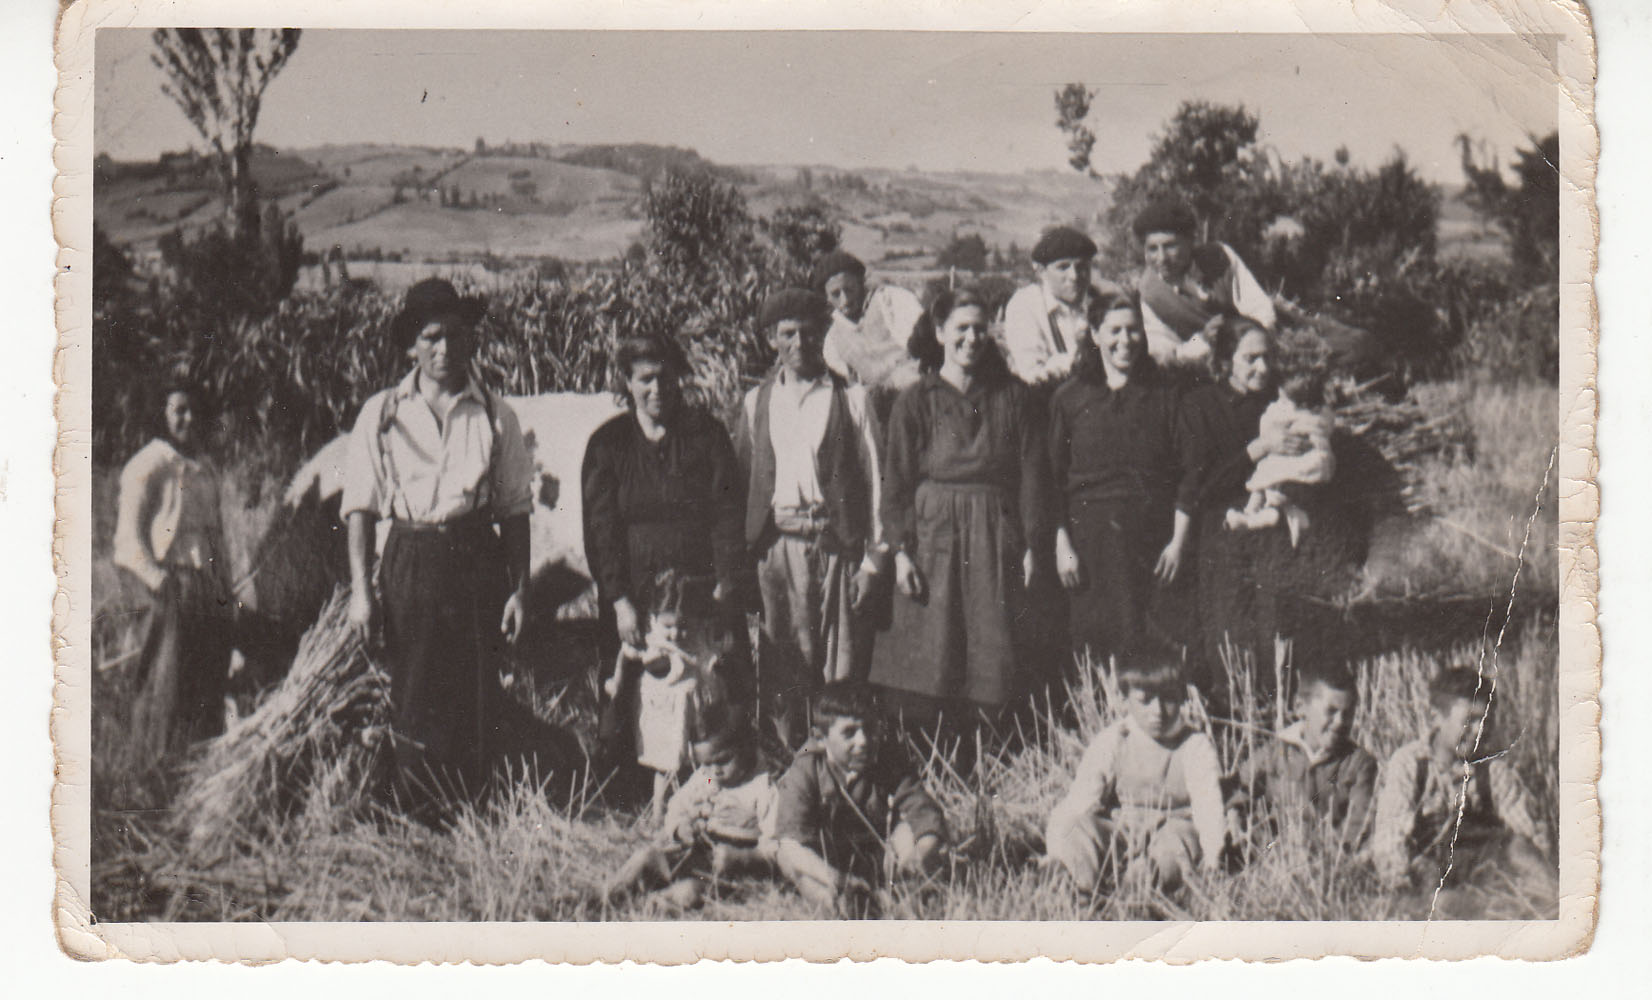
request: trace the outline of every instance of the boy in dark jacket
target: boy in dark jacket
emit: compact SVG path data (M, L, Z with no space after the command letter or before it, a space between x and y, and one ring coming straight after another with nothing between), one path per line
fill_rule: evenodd
M779 867L806 898L848 913L866 913L874 907L873 886L898 874L935 872L948 836L944 816L908 760L882 746L884 730L870 687L857 682L834 682L821 688L812 711L814 741L798 754L777 788L775 837Z

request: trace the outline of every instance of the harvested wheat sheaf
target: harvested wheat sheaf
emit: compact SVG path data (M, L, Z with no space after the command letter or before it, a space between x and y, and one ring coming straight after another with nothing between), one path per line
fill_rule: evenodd
M365 807L376 752L365 738L384 729L387 703L387 680L347 617L348 590L338 587L302 640L286 679L248 715L220 736L202 745L186 764L181 791L172 809L192 863L209 864L230 854L236 846L258 841L297 815L337 823ZM311 801L320 793L326 803Z

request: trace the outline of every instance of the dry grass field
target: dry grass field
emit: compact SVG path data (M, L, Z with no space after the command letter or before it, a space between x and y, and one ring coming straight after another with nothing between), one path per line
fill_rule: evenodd
M601 883L654 831L588 767L548 775L516 774L504 793L439 829L424 826L374 804L366 790L374 757L352 697L308 738L331 749L306 765L298 749L242 781L270 807L244 810L211 829L212 850L188 844L186 819L165 807L180 788L178 775L153 773L114 751L131 678L122 661L118 589L102 565L95 625L93 904L99 919L376 920L810 919L828 915L775 882L749 880L719 885L702 908L686 913L653 896L612 907L601 899ZM1556 407L1553 387L1446 383L1418 388L1466 447L1422 456L1420 513L1383 522L1364 573L1341 604L1346 628L1362 635L1366 651L1353 659L1363 695L1354 735L1380 759L1425 727L1427 678L1446 665L1477 662L1497 677L1494 729L1554 829L1557 756L1555 483L1548 470ZM1082 663L1062 689L1028 713L1015 740L967 761L956 747L907 746L947 813L956 839L944 877L930 886L894 886L891 915L927 919L1365 919L1469 916L1535 918L1554 911L1553 887L1510 882L1447 895L1380 889L1365 858L1328 847L1320 832L1287 823L1238 845L1226 870L1168 895L1128 882L1100 899L1078 897L1039 863L1043 820L1066 787L1087 739L1120 710L1107 664ZM595 728L595 661L587 630L567 624L512 669L510 690L539 714L590 745ZM1229 766L1275 717L1272 704L1240 704L1233 719L1204 719ZM228 496L231 532L244 554L271 514ZM95 500L101 532L113 514L109 475L101 474ZM372 690L361 660L352 676Z

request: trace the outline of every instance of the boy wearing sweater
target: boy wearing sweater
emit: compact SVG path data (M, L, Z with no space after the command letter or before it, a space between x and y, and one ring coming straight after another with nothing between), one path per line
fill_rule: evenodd
M670 799L657 842L638 849L609 883L605 895L614 901L632 892L663 887L669 900L687 909L700 904L707 881L735 874L767 874L773 871L775 859L773 832L775 789L771 777L758 766L756 741L749 725L740 719L718 727L690 744L696 769Z
M1272 803L1277 817L1294 816L1329 825L1344 845L1352 847L1362 839L1369 826L1377 767L1374 757L1350 738L1358 699L1357 683L1351 672L1324 668L1302 672L1294 704L1297 719L1240 764L1237 789L1229 801L1230 808L1241 811L1262 799Z
M1126 715L1102 730L1087 747L1068 794L1049 816L1045 836L1048 858L1062 866L1081 890L1095 887L1106 870L1116 875L1144 865L1152 881L1166 893L1181 885L1195 869L1216 870L1225 841L1225 811L1220 785L1220 765L1210 736L1188 725L1183 714L1188 685L1178 664L1136 661L1121 667L1117 678L1126 698Z

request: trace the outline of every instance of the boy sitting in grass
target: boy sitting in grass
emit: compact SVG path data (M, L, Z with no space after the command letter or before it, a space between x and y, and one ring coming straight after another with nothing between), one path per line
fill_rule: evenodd
M1229 801L1230 809L1239 814L1261 799L1273 802L1279 816L1292 816L1330 825L1344 846L1354 847L1368 830L1377 769L1376 759L1350 739L1358 697L1357 684L1352 672L1333 668L1310 668L1301 673L1294 704L1297 719L1240 764L1237 789Z
M866 915L878 907L873 885L897 874L934 874L948 836L943 813L905 756L883 746L884 726L870 686L854 681L837 681L822 686L812 708L813 741L800 751L778 785L775 833L779 866L804 897L848 915Z
M1115 880L1144 864L1153 883L1166 893L1178 887L1198 866L1213 872L1219 863L1226 833L1218 754L1208 735L1187 725L1183 712L1188 686L1180 665L1166 661L1132 659L1119 669L1118 682L1125 695L1126 714L1100 732L1085 751L1068 794L1049 816L1045 837L1048 859L1060 864L1081 890L1094 890L1106 872Z
M1439 885L1447 875L1458 885L1469 885L1497 872L1546 880L1556 879L1556 866L1546 859L1550 840L1535 821L1527 793L1503 755L1489 751L1482 740L1491 707L1490 683L1472 667L1455 667L1442 671L1430 684L1431 730L1397 749L1383 770L1372 831L1372 859L1381 880L1391 887L1402 887L1414 878L1426 886Z
M664 888L667 900L689 909L701 903L707 881L742 874L773 874L775 855L773 831L774 782L758 765L756 740L750 725L743 719L731 719L715 726L689 744L697 768L669 800L658 842L638 849L610 882L605 895L613 902L638 889Z

